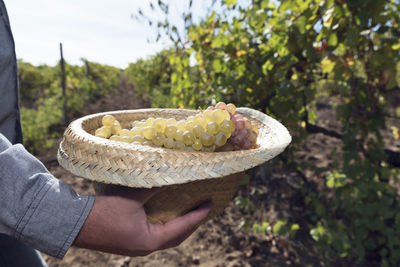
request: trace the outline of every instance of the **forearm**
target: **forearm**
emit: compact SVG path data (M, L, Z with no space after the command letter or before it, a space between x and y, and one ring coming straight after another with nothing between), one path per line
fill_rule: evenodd
M50 255L61 258L72 244L86 219L93 205L94 197L77 195L69 186L52 176L46 169L42 163L26 151L22 145L11 145L4 136L0 134L0 232L14 237L22 242Z

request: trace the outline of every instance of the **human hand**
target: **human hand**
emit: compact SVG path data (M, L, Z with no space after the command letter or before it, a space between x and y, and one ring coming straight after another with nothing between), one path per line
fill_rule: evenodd
M196 209L182 216L172 220L162 225L150 224L147 219L144 209L144 204L153 196L163 190L162 188L146 189L134 189L118 187L111 187L104 195L97 196L91 211L88 217L76 239L74 245L78 247L92 249L105 252L129 256L142 256L147 255L155 251L177 246L182 242L196 230L202 220L206 218L212 208L212 203L209 202L201 205Z

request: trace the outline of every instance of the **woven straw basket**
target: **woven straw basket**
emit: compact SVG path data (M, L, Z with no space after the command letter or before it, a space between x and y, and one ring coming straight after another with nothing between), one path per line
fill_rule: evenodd
M101 126L102 117L107 114L112 114L121 124L122 128L129 128L132 121L154 117L173 118L177 120L184 119L191 115L196 115L200 111L180 109L147 109L129 110L100 113L86 116L72 122L65 131L64 136L59 148L57 157L60 165L75 175L95 181L95 189L97 194L101 194L108 184L139 188L148 188L165 186L169 187L148 201L145 206L149 221L153 223L162 223L181 215L205 201L211 200L215 206L206 220L222 212L231 200L237 190L243 171L268 161L283 151L287 145L291 142L291 138L286 128L276 120L258 111L247 108L238 108L237 113L245 115L259 130L256 149L226 152L204 152L186 151L129 144L96 137L93 135L95 130Z

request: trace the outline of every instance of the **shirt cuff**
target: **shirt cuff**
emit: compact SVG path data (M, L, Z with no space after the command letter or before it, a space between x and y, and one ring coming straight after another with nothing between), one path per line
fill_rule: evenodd
M22 218L18 223L15 232L15 238L26 244L31 246L51 256L59 258L63 258L67 251L72 245L90 212L94 202L94 196L80 196L73 191L68 185L54 178L48 179L37 195Z
M94 202L95 196L80 196L68 185L57 179L50 173L40 161L33 156L21 145L11 145L0 133L0 233L10 235L29 246L54 257L62 258L74 241L89 214Z

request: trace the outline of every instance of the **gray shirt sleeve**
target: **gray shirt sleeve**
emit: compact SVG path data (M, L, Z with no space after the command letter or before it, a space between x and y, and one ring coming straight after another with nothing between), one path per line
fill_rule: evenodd
M54 177L49 173L42 163L29 153L25 149L21 144L15 144L23 142L19 117L17 78L17 68L13 38L4 2L0 0L0 233L11 236L32 247L52 256L62 258L75 239L88 215L94 202L94 196L79 196L67 185Z
M0 133L0 232L14 237L24 243L54 257L62 258L75 239L87 217L94 202L94 196L79 196L69 186L52 176L41 162L25 150L21 144L13 145Z

